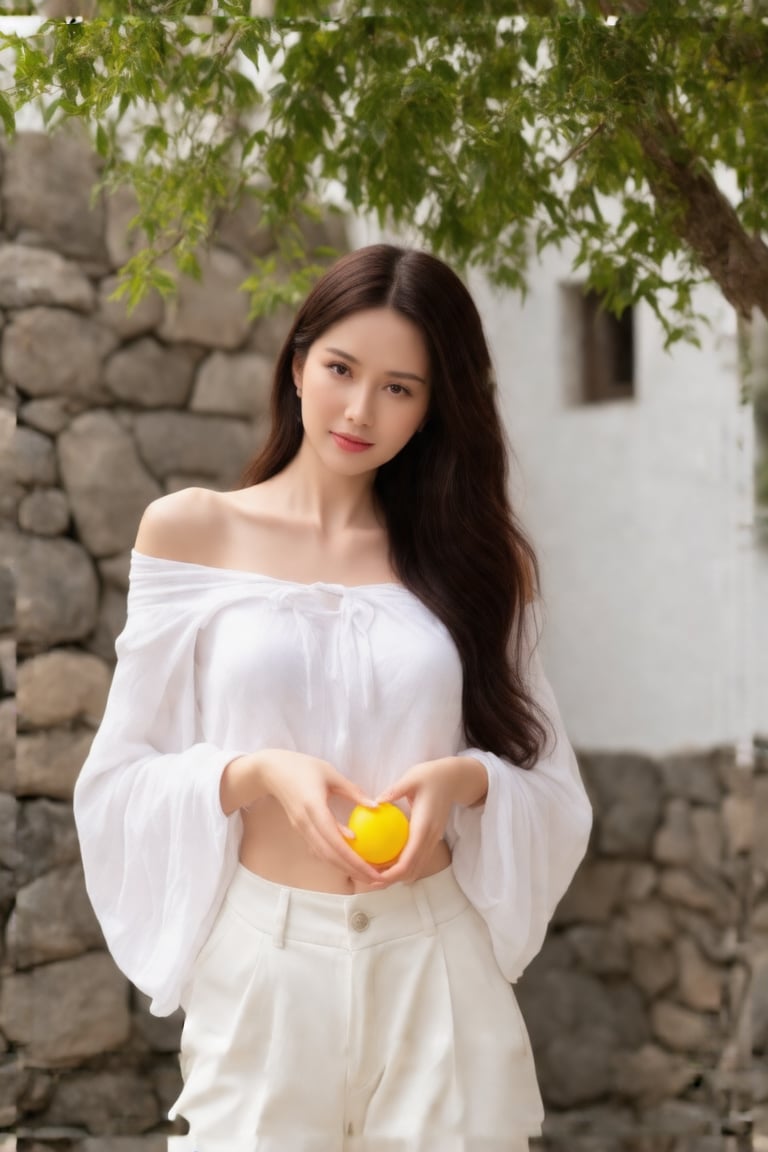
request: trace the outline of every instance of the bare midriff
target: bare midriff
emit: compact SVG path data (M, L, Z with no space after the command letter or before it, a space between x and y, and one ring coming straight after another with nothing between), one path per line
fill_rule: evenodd
M240 848L240 861L244 867L270 881L291 887L346 895L366 891L368 886L358 882L334 865L315 856L301 836L292 828L280 804L273 797L265 797L243 812L243 835ZM442 871L451 863L451 853L446 842L441 840L415 880ZM343 821L348 813L337 811L337 818Z

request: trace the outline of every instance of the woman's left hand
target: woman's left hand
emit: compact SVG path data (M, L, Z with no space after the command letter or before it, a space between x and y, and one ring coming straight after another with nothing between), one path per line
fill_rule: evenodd
M385 885L416 880L422 873L443 837L450 812L454 804L472 805L483 800L487 787L487 776L485 768L477 759L449 756L414 765L391 787L376 798L378 803L398 801L405 798L410 806L410 829L407 844L394 864L381 870L380 879Z

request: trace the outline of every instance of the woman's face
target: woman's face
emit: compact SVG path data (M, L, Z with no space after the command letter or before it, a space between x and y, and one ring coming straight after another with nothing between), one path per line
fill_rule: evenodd
M297 357L293 364L294 382L301 391L302 419L306 436L323 460L335 469L355 474L377 468L394 457L417 431L428 410L430 388L428 354L423 335L413 323L395 311L384 307L354 313L324 331L310 347L303 361ZM361 450L351 450L346 435L371 445Z

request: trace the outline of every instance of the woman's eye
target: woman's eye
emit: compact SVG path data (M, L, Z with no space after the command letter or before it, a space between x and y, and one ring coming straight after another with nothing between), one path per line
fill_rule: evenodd
M349 369L347 365L338 362L334 362L328 365L329 368L334 374L341 375L348 373Z
M395 388L400 390L395 395L407 394L405 395L411 395L411 391L403 385L394 383L389 385L390 388Z

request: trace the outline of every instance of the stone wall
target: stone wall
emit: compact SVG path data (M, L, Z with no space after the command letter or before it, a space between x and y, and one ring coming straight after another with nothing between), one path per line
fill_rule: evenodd
M26 1152L52 1148L94 1152L163 1152L170 1126L162 1119L179 1086L176 1057L180 1018L157 1019L112 965L85 895L71 810L72 788L102 711L111 675L114 639L124 622L129 552L142 510L154 496L192 484L221 488L231 485L263 436L271 366L289 320L285 314L252 323L239 288L251 253L265 254L271 244L246 205L222 222L200 283L184 282L178 301L147 298L132 315L108 299L129 249L130 196L88 206L95 159L80 140L28 134L3 156L0 251L2 401L0 413L0 908L3 979L0 994L0 1132L16 1132ZM654 760L632 755L579 755L597 815L591 854L561 906L544 949L518 986L549 1111L544 1146L557 1152L727 1152L750 1147L736 1132L752 1109L768 1131L768 902L764 888L768 857L768 772L762 764L756 778L735 767L729 748ZM15 594L8 564L15 555Z
M768 1149L768 893L764 884L768 859L768 762L758 758L757 773L736 766L732 748L652 759L639 756L580 753L579 760L597 816L589 855L558 910L545 947L521 980L517 991L531 1030L543 1090L550 1108L546 1146L552 1152L739 1152L751 1148L750 1123L755 1120L754 1149Z

